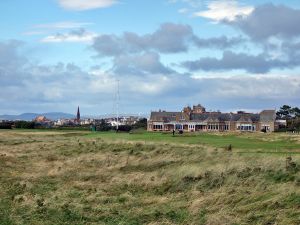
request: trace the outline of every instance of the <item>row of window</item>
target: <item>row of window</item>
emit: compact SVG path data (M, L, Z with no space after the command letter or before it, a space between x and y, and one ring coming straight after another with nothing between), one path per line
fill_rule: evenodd
M162 130L163 129L163 125L153 125L153 129L156 130Z
M195 129L195 125L188 125L188 128L191 129Z
M209 130L220 130L218 129L225 130L229 130L229 125L208 125L207 128ZM163 130L163 125L152 125L152 129L157 130ZM183 129L183 125L179 124L176 124L175 127L176 130L181 130ZM196 128L196 126L194 125L188 125L188 129L191 130L195 130ZM200 129L205 129L206 126L200 126Z
M227 125L208 125L208 130L229 130L229 125L225 124Z
M221 130L227 131L229 130L229 126L228 124L222 125L215 124L211 124L209 125L188 125L188 130L194 130L198 129L203 130L207 129L208 130ZM236 129L242 131L255 131L256 129L256 125L248 124L240 124L236 126ZM149 125L150 130L151 128L154 130L164 130L164 125L160 124L161 125L153 125L155 124L151 125L153 126ZM175 124L175 129L178 130L183 130L184 126L181 124ZM270 130L270 126L266 125L263 125L261 129Z
M207 130L229 130L229 126L228 124L222 125L212 124L214 125L207 125ZM255 131L257 126L248 124L249 125L237 125L237 130L246 131ZM164 126L162 125L154 125L151 127L155 130L163 130ZM183 125L179 124L176 124L175 127L175 129L179 130L183 129ZM195 130L196 128L196 126L194 125L188 125L188 129L191 130ZM271 129L269 127L265 126L263 127L267 130ZM202 129L206 127L204 126L200 127L202 128Z
M256 130L256 126L254 125L238 125L237 128L237 130L246 131L255 131Z

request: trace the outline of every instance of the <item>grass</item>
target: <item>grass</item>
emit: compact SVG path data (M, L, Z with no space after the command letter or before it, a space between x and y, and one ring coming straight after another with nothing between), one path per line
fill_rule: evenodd
M171 143L185 144L200 145L206 145L213 146L219 148L223 148L231 144L235 148L242 150L244 149L251 150L259 150L261 149L265 151L269 150L283 152L290 150L300 150L300 140L299 137L289 136L285 134L271 133L273 134L265 134L261 133L257 134L246 133L242 134L235 134L231 133L227 134L201 133L190 133L182 135L177 134L174 138L171 133L147 132L135 134L107 132L88 133L87 137L92 138L100 138L111 141L115 140L134 141L158 142ZM300 154L300 151L295 152Z
M300 136L289 136L285 134L188 134L172 137L172 134L150 133L127 134L123 133L94 133L83 131L35 131L14 130L0 132L0 224L137 224L188 224L213 225L280 224L300 225ZM292 159L287 167L286 157L291 155ZM225 149L230 143L233 147L231 151Z

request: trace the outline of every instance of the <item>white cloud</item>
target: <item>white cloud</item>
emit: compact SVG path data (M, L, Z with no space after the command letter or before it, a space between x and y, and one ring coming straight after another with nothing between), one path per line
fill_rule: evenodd
M210 92L209 94L211 98L217 97L226 99L227 98L233 98L264 99L264 100L268 99L273 101L280 100L285 100L289 101L299 94L300 81L300 77L292 75L274 74L258 74L254 75L243 76L239 75L223 75L207 76L195 75L191 77L205 84L213 84L214 92Z
M111 74L106 73L105 71L99 70L92 70L88 73L91 75L91 80L89 86L90 91L94 94L98 94L101 93L110 94L112 95L116 87L116 80L117 80L115 76Z
M233 21L237 18L241 17L245 17L249 15L253 12L254 8L253 6L240 6L236 0L223 0L221 1L213 1L208 4L208 10L194 13L194 16L202 17L210 19L217 22L225 20L228 21Z
M46 89L44 89L43 93L43 97L48 100L56 100L62 98L62 91L59 87L53 86L55 87L50 87Z
M43 35L47 32L43 31L25 31L27 32L23 32L22 35L29 36L39 35Z
M172 73L132 73L132 69L125 73L113 73L113 68L107 70L98 66L85 71L73 64L40 65L27 59L26 55L22 55L22 44L14 41L6 43L0 43L0 101L1 107L0 114L13 111L19 113L29 111L62 111L69 112L79 105L91 114L113 113L113 102L116 85L116 78L120 79L121 111L126 112L148 112L152 109L163 108L170 110L180 110L183 105L189 103L201 103L209 109L219 110L240 109L253 109L257 111L267 108L273 108L284 104L299 105L300 87L300 77L296 75L264 74L227 76L203 73L199 76L186 74ZM137 61L136 57L131 59Z
M178 10L178 13L183 14L185 14L189 12L189 9L185 8L182 8Z
M88 22L84 22L66 21L60 21L62 22L49 23L41 24L37 24L31 27L29 31L26 31L21 34L28 36L39 35L44 35L52 31L62 30L69 29L77 29L85 27L91 25L95 24L94 23Z
M70 42L92 42L97 35L96 33L90 32L87 31L83 29L78 29L80 30L71 31L68 33L59 33L52 35L50 35L42 39L41 42L47 43L51 43Z
M181 3L185 3L189 6L193 8L197 8L202 7L204 3L203 1L195 0L168 0L168 3L171 4Z
M133 93L135 92L139 94L144 95L155 96L163 94L174 88L174 84L172 82L172 78L164 75L156 74L148 77L144 77L140 78L134 77L131 78L131 82L129 84L130 89ZM155 79L151 79L151 77L153 78L155 75Z
M89 10L98 8L102 8L109 7L118 2L115 0L58 0L60 5L65 8L69 10L81 11L85 10Z
M33 26L34 29L72 29L84 27L89 25L93 25L93 23L89 22L83 22L65 21L60 21L62 22L50 23L42 24L38 24Z

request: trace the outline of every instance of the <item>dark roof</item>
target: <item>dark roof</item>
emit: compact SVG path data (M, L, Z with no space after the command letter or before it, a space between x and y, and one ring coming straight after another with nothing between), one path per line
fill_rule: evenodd
M180 112L151 112L150 120L155 121L168 122L172 121L176 121L178 119L182 119L182 113Z
M245 113L240 113L236 114L232 114L232 121L243 122L258 122L260 119L259 114Z
M260 121L263 122L267 122L274 121L276 118L276 111L274 110L263 110L260 114Z
M217 112L197 113L191 113L190 117L190 121L201 122L223 122L227 121L244 122L250 122L248 123L257 122L267 122L274 121L276 116L275 110L265 110L260 113L261 114L247 113L221 113ZM168 112L162 111L164 112L151 112L150 120L154 121L165 122L185 120L184 115L182 112Z
M203 113L201 114L192 114L191 116L191 120L199 121L216 122L234 121L245 122L258 122L259 120L259 114L251 114L245 113L241 114L225 113Z
M217 122L230 121L231 117L230 118L230 114L226 113L203 113L199 114L191 114L191 120L194 121L200 121L213 122Z

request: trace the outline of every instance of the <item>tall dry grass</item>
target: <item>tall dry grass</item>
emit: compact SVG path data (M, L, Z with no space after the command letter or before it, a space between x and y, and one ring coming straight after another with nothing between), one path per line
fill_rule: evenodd
M286 155L282 154L237 153L240 151L234 148L230 151L220 148L198 145L163 143L154 143L142 141L110 141L95 137L87 138L78 132L66 135L62 132L0 132L0 182L0 224L200 224L219 225L246 224L289 224L300 225L300 155L293 155L292 160L297 167L291 170L286 167ZM270 141L277 138L275 134L271 134Z

